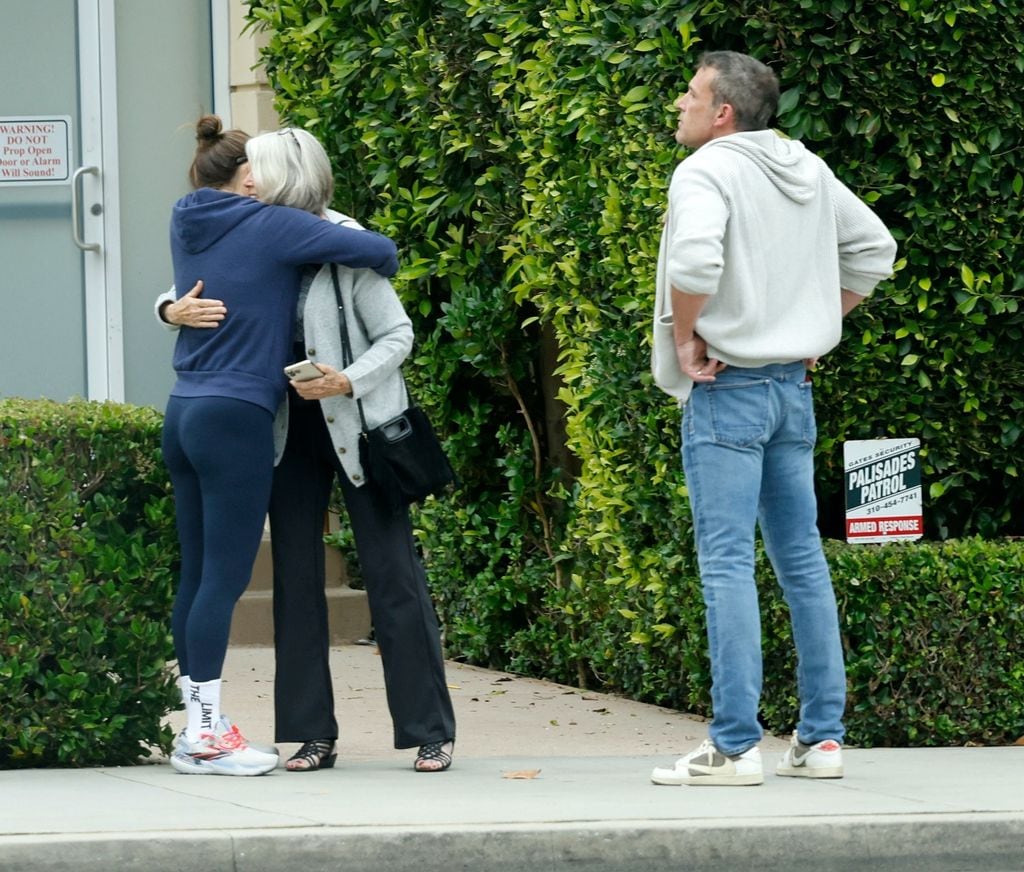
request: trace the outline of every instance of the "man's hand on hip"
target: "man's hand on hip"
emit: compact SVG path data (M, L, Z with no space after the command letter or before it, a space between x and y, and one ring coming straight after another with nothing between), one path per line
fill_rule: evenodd
M675 348L678 362L683 373L696 382L711 382L715 380L715 375L726 368L726 364L707 356L707 344L701 337L695 334L692 338L676 344Z

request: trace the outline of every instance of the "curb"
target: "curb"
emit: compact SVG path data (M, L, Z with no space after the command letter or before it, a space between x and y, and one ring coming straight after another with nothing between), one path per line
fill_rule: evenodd
M264 872L299 868L306 872L354 872L374 868L395 872L545 872L569 868L581 872L663 872L672 866L692 872L731 870L861 872L866 868L883 872L1007 872L1024 869L1024 816L1017 814L974 814L906 815L879 818L866 816L800 818L774 822L713 820L666 822L632 821L425 827L306 827L251 830L28 836L0 837L0 866L7 872L97 872L146 870Z

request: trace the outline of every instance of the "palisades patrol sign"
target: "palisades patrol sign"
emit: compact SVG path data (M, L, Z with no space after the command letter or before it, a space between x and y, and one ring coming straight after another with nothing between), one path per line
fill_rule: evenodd
M848 542L882 542L898 540L916 540L924 533L921 503L921 477L919 457L920 440L913 438L852 441L844 443L844 469L846 488L846 537Z

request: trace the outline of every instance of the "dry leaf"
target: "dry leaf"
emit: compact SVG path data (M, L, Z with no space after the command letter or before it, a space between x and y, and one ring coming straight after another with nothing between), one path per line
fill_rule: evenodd
M1024 736L1019 737L1014 744L1020 746L1024 746Z
M448 683L447 688L451 690L460 690L462 689L460 685Z
M502 773L502 777L506 779L523 780L534 779L538 777L541 772L540 768L531 770L506 771Z

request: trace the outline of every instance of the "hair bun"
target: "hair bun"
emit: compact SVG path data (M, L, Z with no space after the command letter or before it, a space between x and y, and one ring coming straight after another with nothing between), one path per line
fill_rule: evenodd
M196 137L197 141L208 146L220 140L223 135L222 121L217 115L206 115L199 119L196 126Z

